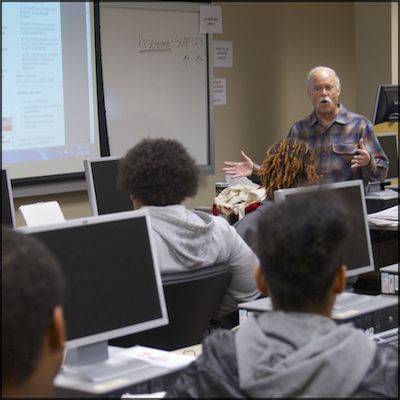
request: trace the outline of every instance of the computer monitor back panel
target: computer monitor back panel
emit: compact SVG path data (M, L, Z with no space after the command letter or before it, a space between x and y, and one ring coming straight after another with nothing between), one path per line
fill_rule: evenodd
M349 181L295 188L275 190L274 195L275 202L283 201L289 196L312 196L312 192L319 190L330 191L333 195L341 197L346 207L350 212L351 217L350 226L351 230L345 242L344 255L344 262L347 267L347 271L346 276L348 277L368 272L374 271L374 263L366 210L363 184L361 180L354 180Z
M389 168L387 177L384 181L390 182L396 180L398 180L399 176L399 158L397 137L397 133L384 133L377 136L378 139L383 149L389 160Z
M12 192L11 184L8 172L7 173L7 168L2 168L2 183L1 181L2 189L2 195L1 199L2 209L2 223L10 226L14 228L15 226L15 217L14 204Z
M118 169L118 164L121 157L117 156L112 156L86 160L84 161L85 175L88 193L90 207L93 215L100 215L117 212L128 211L132 210L133 206L128 193L123 192L117 187Z
M398 99L399 85L385 84L378 87L374 110L373 123L375 125L385 122L399 122L399 106Z
M66 280L66 296L64 308L67 330L67 348L74 348L89 345L160 326L168 323L167 313L160 274L152 243L150 221L146 210L135 211L71 220L59 224L49 225L44 227L20 228L25 232L33 235L44 242L61 263Z

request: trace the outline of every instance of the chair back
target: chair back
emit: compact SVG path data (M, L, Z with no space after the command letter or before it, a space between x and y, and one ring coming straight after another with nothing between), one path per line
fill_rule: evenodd
M169 320L169 324L164 326L112 340L109 344L122 347L131 347L135 345L142 345L165 350L172 350L200 343L210 321L217 310L224 296L232 278L232 272L230 267L226 265L214 265L195 270L175 273L163 274L162 279Z

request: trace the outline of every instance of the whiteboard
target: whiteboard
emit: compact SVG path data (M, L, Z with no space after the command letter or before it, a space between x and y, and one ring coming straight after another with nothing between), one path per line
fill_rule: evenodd
M214 174L214 143L211 81L212 74L210 50L211 35L200 33L199 22L199 4L171 3L144 3L130 2L124 3L100 2L100 31L102 58L104 96L110 155L115 156L124 155L128 149L144 138L152 137L176 138L187 148L198 164L203 174Z

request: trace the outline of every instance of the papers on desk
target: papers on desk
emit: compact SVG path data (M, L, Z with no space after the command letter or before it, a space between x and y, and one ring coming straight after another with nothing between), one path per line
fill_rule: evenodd
M146 361L151 364L160 367L165 367L170 369L174 368L178 368L186 366L196 359L196 357L191 355L175 353L143 346L138 345L128 349L124 349L116 354L116 357L121 358L136 358L141 360Z
M370 227L375 227L379 229L398 230L399 222L399 216L398 211L399 213L398 205L386 209L378 212L372 213L367 216Z
M241 177L233 178L232 175L226 174L225 175L226 182L227 182L229 187L232 187L238 185L250 186L255 188L259 188L260 185L257 184L250 180L249 178L245 177Z
M165 390L160 392L149 393L141 394L134 394L126 393L121 396L121 398L164 398L166 394Z
M137 358L148 362L156 366L172 368L177 368L186 366L197 358L194 356L161 350L138 345L129 349L125 349L118 354L120 358ZM166 394L165 390L160 392L137 394L124 393L121 398L164 398Z

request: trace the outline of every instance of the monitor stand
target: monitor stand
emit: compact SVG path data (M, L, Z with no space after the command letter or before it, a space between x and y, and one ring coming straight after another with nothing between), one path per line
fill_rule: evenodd
M65 376L81 381L90 382L99 382L114 378L134 372L143 370L152 367L149 363L139 359L113 356L109 357L108 346L108 341L103 341L98 343L67 350L61 372ZM123 349L117 353L119 354L125 350Z

